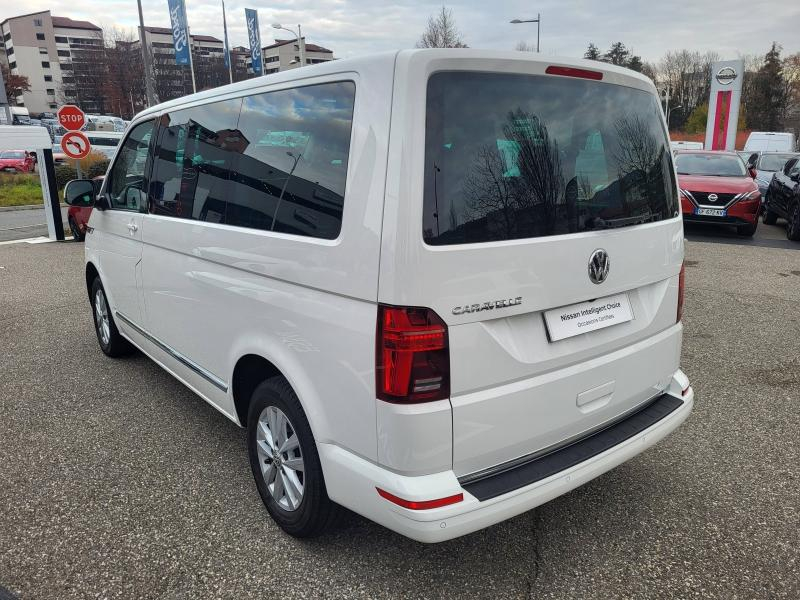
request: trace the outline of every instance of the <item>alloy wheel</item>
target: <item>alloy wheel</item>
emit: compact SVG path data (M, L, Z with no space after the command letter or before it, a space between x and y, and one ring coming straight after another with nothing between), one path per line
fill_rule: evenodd
M95 320L97 329L103 346L107 346L110 341L110 322L108 306L102 289L98 289L95 298L94 309L95 307Z
M304 475L305 467L298 436L294 427L286 415L276 406L268 406L260 413L256 435L256 446L262 475L271 496L280 508L290 512L296 510L301 504L304 493Z

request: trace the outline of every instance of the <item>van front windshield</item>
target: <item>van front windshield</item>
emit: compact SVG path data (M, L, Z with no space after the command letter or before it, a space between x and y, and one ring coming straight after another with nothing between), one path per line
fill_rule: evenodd
M622 227L672 218L679 214L672 158L657 99L645 91L593 81L561 77L459 71L436 73L429 78L427 96L423 238L428 244L441 245L519 239Z

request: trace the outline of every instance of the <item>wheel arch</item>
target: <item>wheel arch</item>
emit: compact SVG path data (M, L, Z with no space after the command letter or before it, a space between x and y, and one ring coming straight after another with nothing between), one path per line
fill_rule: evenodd
M101 277L100 276L99 272L95 265L91 262L87 262L86 265L85 272L87 295L91 301L92 284L95 278Z
M259 384L268 379L277 376L286 377L277 366L259 354L250 353L242 356L238 359L234 367L231 379L231 390L234 406L238 420L243 427L247 427L247 419L252 393Z

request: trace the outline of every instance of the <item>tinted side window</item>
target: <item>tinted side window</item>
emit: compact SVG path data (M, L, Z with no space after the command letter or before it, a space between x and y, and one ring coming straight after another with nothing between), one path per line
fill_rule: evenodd
M223 222L225 213L225 199L230 196L229 183L237 157L246 143L236 128L241 104L240 98L172 112L162 115L153 179L150 190L151 202L150 213L213 222Z
M242 151L227 199L225 222L229 224L329 239L338 237L341 225L355 93L355 85L351 82L338 82L265 93L244 98L238 128L242 136Z
M137 124L126 138L108 175L109 179L107 189L111 208L139 211L144 209L144 190L145 170L148 154L148 150L154 126L154 120Z

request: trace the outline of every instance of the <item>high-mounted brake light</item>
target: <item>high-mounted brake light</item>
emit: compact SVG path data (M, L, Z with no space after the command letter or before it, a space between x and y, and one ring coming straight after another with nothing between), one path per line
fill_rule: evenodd
M685 287L685 264L682 264L679 276L678 298L677 313L677 322L681 322L684 301Z
M411 403L446 399L450 392L450 374L447 324L433 311L426 308L379 305L377 319L376 376L376 391L378 399L398 403Z
M603 73L601 72L578 68L558 66L549 66L545 69L546 74L580 78L595 80L603 80Z
M380 488L376 488L379 495L385 499L404 508L415 510L424 510L436 508L453 504L463 501L463 493L459 493L448 497L433 500L417 501L411 501L400 498Z

